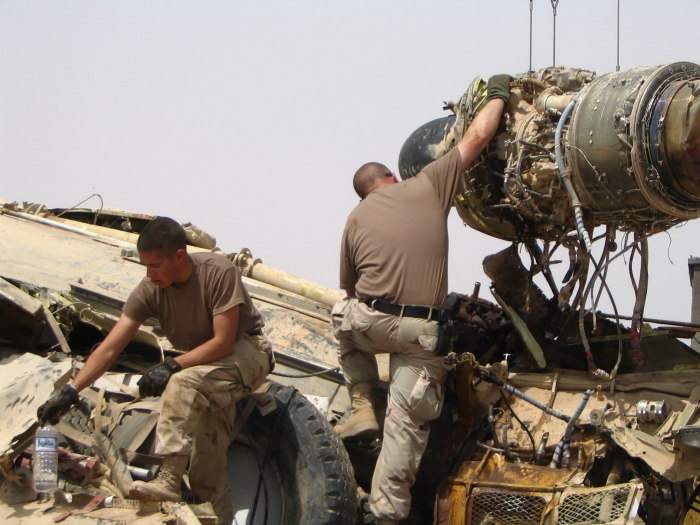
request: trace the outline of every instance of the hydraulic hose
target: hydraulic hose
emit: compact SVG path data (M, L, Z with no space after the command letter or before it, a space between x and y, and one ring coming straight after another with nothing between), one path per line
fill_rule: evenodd
M570 173L565 169L561 144L561 137L563 128L577 101L586 90L588 86L587 84L574 96L566 107L561 116L558 123L555 134L555 151L557 163L557 169L559 177L566 189L570 199L574 213L577 230L580 238L584 244L587 253L591 253L591 241L583 220L582 206L571 181Z
M566 415L551 408L538 401L524 393L513 387L507 384L502 384L501 387L505 390L533 405L556 418L569 422L571 417Z
M561 454L564 452L564 458L562 461L562 466L568 467L569 450L571 435L573 432L574 427L585 407L590 397L594 392L594 390L588 389L584 394L580 404L568 422L564 435L559 443L558 443L549 466L551 468L558 468Z

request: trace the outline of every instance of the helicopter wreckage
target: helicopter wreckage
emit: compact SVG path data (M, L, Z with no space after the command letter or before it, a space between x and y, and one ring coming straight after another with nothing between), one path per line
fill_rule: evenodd
M700 104L697 100L700 65L678 62L656 68L638 68L601 76L579 69L553 68L517 76L500 131L481 157L466 169L455 205L466 225L514 244L483 261L497 303L481 298L478 284L471 295L451 294L447 304L453 325L453 351L445 357L450 369L443 413L433 424L429 443L414 489L410 523L491 525L637 523L665 525L700 523L698 477L700 473L700 355L678 339L692 337L699 327L671 321L654 330L644 320L649 236L700 215ZM135 247L135 236L152 217L116 210L58 209L4 202L0 214L4 253L0 261L0 345L3 368L27 379L3 378L0 390L6 400L0 446L3 481L0 494L9 510L35 497L27 488L35 408L75 370L116 321L121 305L143 274ZM270 426L265 418L292 418L281 410L293 390L322 440L301 453L274 446L267 460L272 473L257 523L270 512L270 523L355 523L369 517L362 510L381 440L341 445L330 426L342 420L349 407L329 325L330 308L342 294L268 267L245 250L229 256L244 274L244 282L266 321L266 333L275 347L278 365L270 383L239 411L245 415L234 445L252 446L251 436ZM122 505L118 477L154 475L149 443L157 404L135 399L133 385L148 364L176 352L153 321L144 326L110 374L85 393L88 412L68 414L61 423L65 452L62 490L69 493L109 494L113 505ZM478 78L458 102L445 105L454 115L425 124L407 139L398 161L403 179L414 175L457 143L485 97L485 83ZM630 327L622 326L623 313L605 317L596 310L610 264L624 254L637 264L636 299ZM570 266L560 288L549 266L557 249L568 251ZM190 250L216 250L213 237L188 224ZM312 456L331 467L316 471L323 484L311 483L306 463ZM233 508L255 513L249 502L236 501ZM197 520L205 524L214 518L197 508ZM311 506L312 494L324 494L319 508ZM551 296L533 281L542 275ZM314 442L315 436L298 434L296 440ZM264 442L285 442L268 434Z

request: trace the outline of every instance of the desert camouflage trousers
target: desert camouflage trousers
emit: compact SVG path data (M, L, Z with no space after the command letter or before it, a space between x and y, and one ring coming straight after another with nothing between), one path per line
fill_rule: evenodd
M232 431L236 417L236 402L257 389L263 382L270 370L272 351L270 343L262 336L252 336L244 333L239 335L231 355L209 363L184 369L172 376L162 396L163 405L156 429L156 455L185 455L190 457L189 478L197 503L211 502L221 523L230 524L234 518L226 475L227 451L231 443Z
M379 380L376 353L389 353L391 381L383 434L383 444L374 473L370 498L370 509L375 516L381 519L403 520L408 516L411 501L410 490L415 481L421 458L426 448L430 429L428 422L439 416L443 402L443 386L446 370L443 357L433 354L437 343L438 325L436 321L389 315L377 311L353 298L339 301L332 310L332 322L334 333L339 341L339 362L348 386L368 382L375 386Z

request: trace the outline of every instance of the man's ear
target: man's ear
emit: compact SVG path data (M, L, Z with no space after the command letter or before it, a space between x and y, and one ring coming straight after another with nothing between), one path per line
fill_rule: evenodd
M176 257L178 261L183 260L187 255L187 254L186 250L182 249L178 249L175 253L175 257Z

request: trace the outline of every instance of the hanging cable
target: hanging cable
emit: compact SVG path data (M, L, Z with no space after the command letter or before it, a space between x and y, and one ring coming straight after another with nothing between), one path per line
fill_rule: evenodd
M622 349L623 345L622 340L620 317L617 307L612 294L605 280L601 281L605 288L614 311L614 316L616 323L616 328L618 340L618 357L616 363L610 373L606 378L613 379L616 377L622 358Z
M585 327L582 321L581 313L579 313L579 327L581 339L585 351L588 364L589 373L596 377L607 379L615 378L614 376L597 367L592 354L585 331ZM604 269L616 259L624 254L635 245L630 244L613 257L607 259L603 266L597 266L594 260L593 263L596 269L585 290L582 304L585 304L587 297L591 290L592 285ZM616 305L612 299L612 295L604 280L603 282L613 305L618 322L618 329L619 349L618 362L613 370L616 375L617 368L621 359L621 336L619 318Z
M640 255L640 264L639 279L636 292L636 298L633 311L632 318L630 338L630 353L633 359L638 360L643 359L641 348L641 339L643 324L643 314L648 288L648 240L644 232L635 233L635 246Z
M532 46L533 38L533 0L530 0L529 4L530 18L530 36L529 47L530 55L529 68L528 72L533 74L532 60L532 56L533 44Z
M620 70L620 0L617 0L617 60L616 71L619 72Z
M556 11L559 1L560 0L550 0L553 10L553 63L552 67L556 67Z

